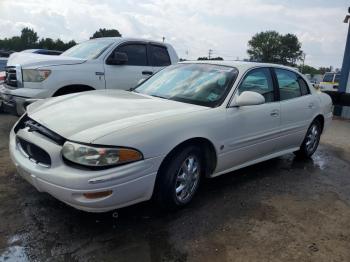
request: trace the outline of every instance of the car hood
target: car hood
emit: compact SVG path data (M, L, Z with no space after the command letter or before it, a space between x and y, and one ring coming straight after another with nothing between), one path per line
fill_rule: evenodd
M7 62L7 66L13 66L20 65L24 68L34 68L51 66L64 65L68 65L84 63L87 60L72 57L62 56L58 56L46 55L31 53L15 53L11 54Z
M184 114L209 109L205 107L173 101L120 90L103 90L99 91L91 91L52 98L36 102L27 107L28 116L44 126L67 139L88 143L101 137L116 131L127 128L138 128L147 123L181 114Z

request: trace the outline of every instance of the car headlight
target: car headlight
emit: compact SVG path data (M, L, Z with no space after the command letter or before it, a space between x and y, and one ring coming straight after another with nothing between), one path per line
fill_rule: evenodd
M134 149L119 147L99 147L85 145L67 141L63 146L62 151L63 157L71 162L85 166L92 167L105 167L114 166L118 165L137 161L143 159L143 155L138 151Z
M51 71L50 70L32 69L24 69L22 70L23 80L25 82L41 82L48 78L51 73Z

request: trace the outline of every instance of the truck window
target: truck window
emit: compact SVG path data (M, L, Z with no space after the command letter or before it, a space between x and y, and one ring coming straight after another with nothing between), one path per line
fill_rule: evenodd
M333 82L333 80L334 74L331 73L327 73L324 75L323 82Z
M336 74L334 80L335 83L339 83L340 79L340 74Z
M126 44L117 48L117 51L126 53L128 57L128 61L125 65L142 66L147 66L147 56L146 45L142 44Z
M150 45L150 57L152 65L153 66L167 66L171 64L170 58L167 50L165 46Z

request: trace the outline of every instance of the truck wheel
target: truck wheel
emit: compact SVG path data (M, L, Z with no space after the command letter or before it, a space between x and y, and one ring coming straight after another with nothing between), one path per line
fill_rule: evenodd
M81 92L96 90L93 88L88 86L82 85L71 85L73 86L69 86L63 87L57 90L53 95L53 97L55 97L63 95L71 94Z
M192 200L198 188L201 175L203 172L202 155L199 149L194 146L188 146L177 152L168 162L165 167L159 170L155 189L155 199L161 207L168 209L172 209L184 206Z

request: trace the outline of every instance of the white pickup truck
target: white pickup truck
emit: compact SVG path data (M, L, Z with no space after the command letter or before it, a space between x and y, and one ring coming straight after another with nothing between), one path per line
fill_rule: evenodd
M173 47L169 44L140 39L112 37L89 40L79 44L67 50L59 56L40 55L28 53L15 53L11 55L7 63L5 81L0 86L0 111L2 110L20 115L24 113L27 105L37 100L55 96L85 91L103 89L121 89L126 90L135 87L139 82L167 66L178 62L178 57Z

